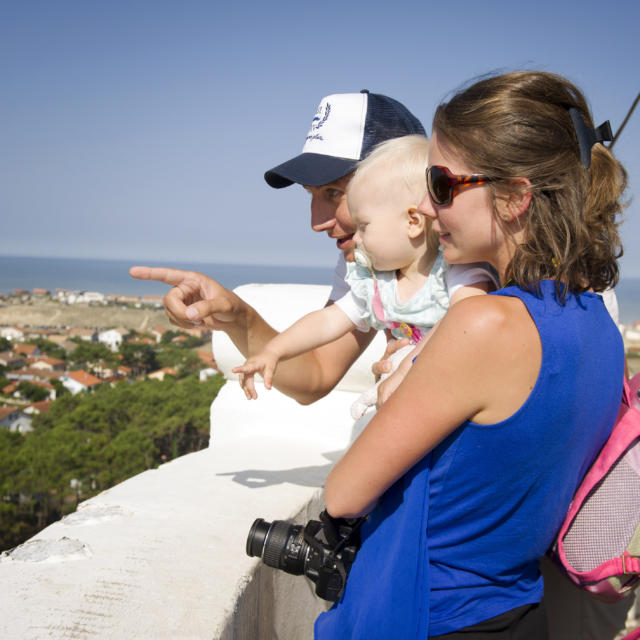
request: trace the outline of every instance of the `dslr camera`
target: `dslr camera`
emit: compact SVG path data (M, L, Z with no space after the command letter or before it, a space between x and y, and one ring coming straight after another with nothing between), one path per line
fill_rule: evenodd
M304 575L315 583L315 592L321 598L333 602L339 599L343 591L347 577L360 545L360 529L366 517L354 519L332 518L324 509L319 515L319 520L309 520L305 526L277 520L270 523L260 518L255 520L248 535L246 546L247 555L261 558L265 565L285 571L293 575Z

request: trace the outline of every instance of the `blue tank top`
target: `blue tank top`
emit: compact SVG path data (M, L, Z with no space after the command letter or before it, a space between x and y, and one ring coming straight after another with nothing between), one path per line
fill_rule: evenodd
M542 583L537 560L547 551L562 521L576 487L611 430L621 399L624 352L620 334L598 294L569 295L564 306L556 300L553 281L542 281L540 297L513 286L493 293L517 297L525 304L538 329L542 346L541 370L533 390L521 408L508 419L488 426L465 421L382 496L363 530L363 544L354 563L341 601L316 621L315 631L317 640L419 638L448 633L541 599Z

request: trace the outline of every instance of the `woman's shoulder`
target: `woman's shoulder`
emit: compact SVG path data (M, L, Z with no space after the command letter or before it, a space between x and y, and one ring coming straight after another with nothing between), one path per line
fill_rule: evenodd
M542 349L540 338L536 325L521 300L504 296L480 295L463 299L451 307L425 349L433 343L431 364L437 361L444 364L437 369L445 382L451 385L475 403L475 410L468 416L472 421L482 424L493 424L505 419L514 413L525 401L534 385L540 370Z
M511 296L493 295L484 295L472 296L464 299L452 306L448 314L448 317L460 316L476 322L497 322L512 321L521 317L523 318L529 316L526 306L520 298Z
M500 347L525 340L528 335L533 339L537 340L537 329L525 305L519 298L503 296L487 295L479 295L465 298L451 307L441 323L453 334L463 334L470 340L499 344Z

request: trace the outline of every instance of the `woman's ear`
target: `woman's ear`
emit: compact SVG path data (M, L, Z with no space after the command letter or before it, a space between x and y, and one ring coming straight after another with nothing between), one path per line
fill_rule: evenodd
M532 197L531 186L531 181L526 177L516 178L510 181L510 188L509 193L497 198L496 208L500 216L500 218L507 222L511 222L520 216L528 209Z
M427 217L417 211L417 206L412 206L407 211L408 231L410 239L420 237L424 234L427 227Z

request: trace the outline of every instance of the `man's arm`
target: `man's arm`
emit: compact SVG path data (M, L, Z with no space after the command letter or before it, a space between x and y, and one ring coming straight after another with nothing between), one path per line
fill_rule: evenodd
M200 273L166 268L134 267L130 270L130 275L138 279L159 281L174 286L164 298L165 312L174 325L186 328L206 326L214 330L224 331L243 355L248 358L260 352L278 333L261 317L259 313L234 293L214 280ZM363 333L356 330L329 344L282 363L279 367L273 382L276 388L303 404L310 404L330 392L373 339L375 332Z

